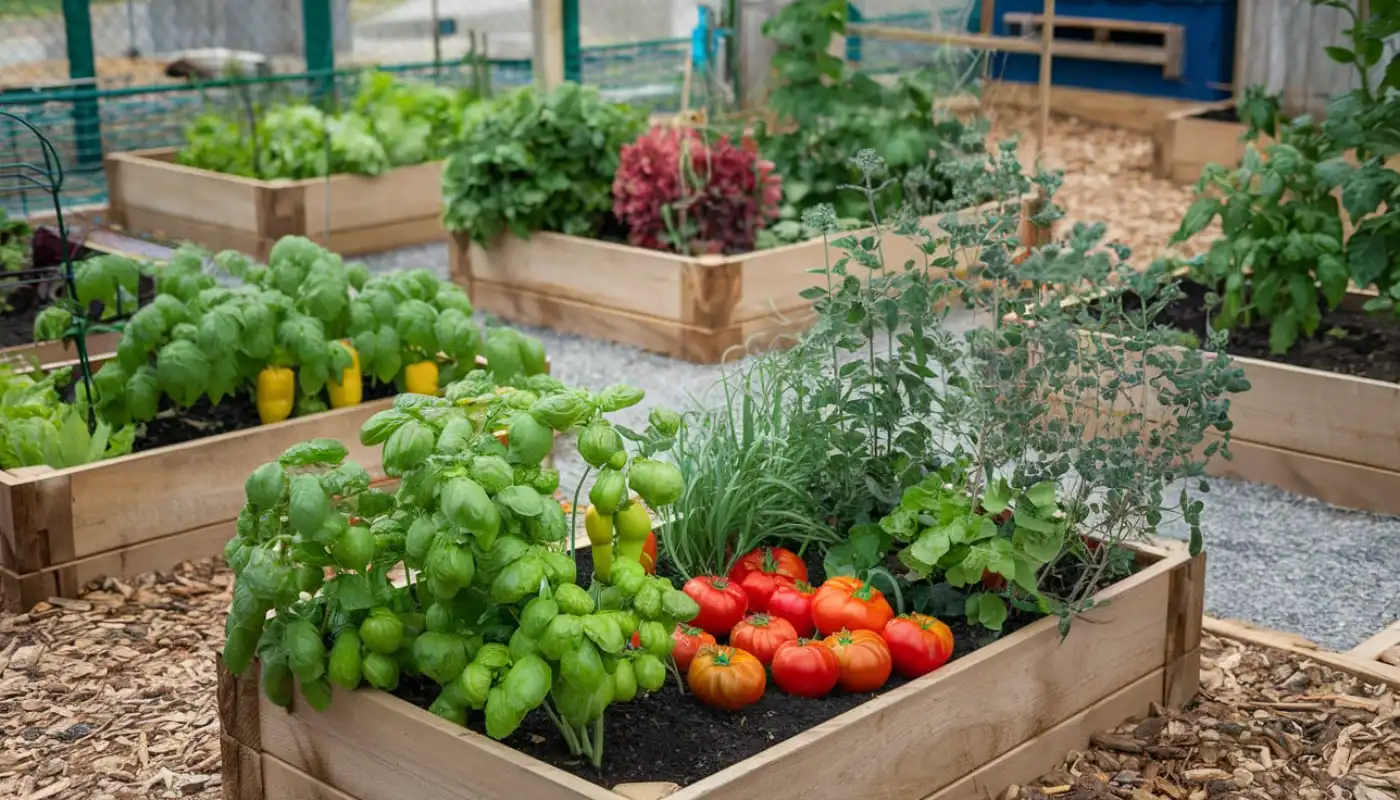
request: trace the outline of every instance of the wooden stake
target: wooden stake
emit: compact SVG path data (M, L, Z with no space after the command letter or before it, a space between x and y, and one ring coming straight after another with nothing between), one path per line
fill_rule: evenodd
M1048 139L1052 69L1052 55L1055 19L1055 0L1044 0L1039 82L1040 104L1038 135L1038 155L1043 158L1046 150Z

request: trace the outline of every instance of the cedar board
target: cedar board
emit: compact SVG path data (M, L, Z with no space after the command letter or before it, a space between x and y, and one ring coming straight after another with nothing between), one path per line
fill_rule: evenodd
M375 252L441 240L445 236L438 221L441 211L441 161L393 169L376 178L340 174L324 179L263 181L175 164L173 147L108 154L104 160L109 189L108 219L131 233L176 241L190 241L213 250L234 249L264 260L277 240L286 235L302 235L342 255Z
M253 470L295 444L315 438L334 438L348 446L347 460L363 465L376 485L393 481L383 473L380 446L361 446L358 431L371 416L394 405L391 397L61 470L38 466L0 472L0 610L23 610L52 596L75 597L87 582L105 576L128 576L171 568L183 561L223 554L245 500L244 483ZM110 353L93 357L96 362L112 357Z
M1154 127L1153 172L1157 177L1184 184L1193 184L1199 180L1206 164L1213 163L1229 168L1235 167L1243 159L1246 148L1243 138L1249 128L1243 123L1207 119L1199 116L1204 113L1233 107L1235 101L1223 101L1174 111L1168 114ZM1267 146L1268 136L1257 145L1261 150Z
M1194 695L1198 681L1205 556L1190 557L1181 543L1164 542L1141 548L1142 571L1100 593L1101 604L1071 628L1068 639L1061 642L1055 619L1043 619L983 649L670 795L675 800L741 797L798 800L833 785L861 786L864 795L895 800L994 798L1011 783L1028 782L1058 764L1067 750L1085 746L1092 732L1147 713L1153 702L1180 705ZM408 784L420 800L618 800L623 796L539 761L382 692L337 690L328 710L318 713L296 700L289 711L271 705L258 691L256 668L238 679L220 667L219 699L225 750L224 797L242 800L328 798L339 800L396 800Z
M53 596L74 597L86 582L105 575L124 576L172 568L182 561L220 554L234 533L236 518L245 501L243 486L248 474L292 445L317 437L337 438L350 449L347 458L363 465L374 479L384 479L379 448L360 445L358 430L373 414L393 406L389 398L60 470L40 466L0 473L0 592L6 609L22 609Z
M810 303L799 294L824 279L810 271L834 261L842 254L819 239L736 256L685 256L552 232L539 232L527 240L508 235L486 248L457 232L450 243L452 280L465 288L476 308L513 321L625 344L695 363L718 363L752 351L789 343L814 321ZM923 264L925 256L906 238L889 234L884 241L886 264L900 270L907 261ZM1023 234L1023 241L1036 244L1050 239L1050 230ZM923 226L936 233L942 214L922 218ZM959 262L967 266L976 253L959 252ZM973 213L989 209L990 205L959 213ZM869 229L852 235L870 235Z
M1400 514L1400 384L1240 356L1230 356L1232 363L1243 369L1251 390L1230 396L1231 442L1232 459L1212 458L1206 468L1210 475L1270 485L1341 507L1387 514ZM1342 302L1355 305L1365 301L1367 294L1354 291ZM1147 414L1156 411L1153 403L1147 404Z

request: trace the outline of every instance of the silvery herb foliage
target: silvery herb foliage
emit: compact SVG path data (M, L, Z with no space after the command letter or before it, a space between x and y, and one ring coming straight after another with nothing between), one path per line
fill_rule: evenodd
M850 541L827 556L828 570L892 579L891 568L913 583L913 604L943 613L950 591L963 601L969 619L999 630L1010 606L1068 619L1090 605L1093 594L1129 566L1120 544L1152 537L1164 522L1181 519L1189 527L1192 552L1200 551L1205 462L1216 455L1228 458L1228 393L1245 390L1248 383L1223 353L1223 335L1214 335L1201 350L1171 347L1181 336L1156 319L1180 291L1160 263L1140 273L1129 267L1127 247L1101 244L1105 226L1076 224L1063 242L1022 249L1022 199L1035 194L1028 223L1041 229L1063 216L1052 200L1061 176L1022 171L1014 143L1003 143L994 153L939 164L958 189L936 231L925 229L911 213L866 235L836 235L836 216L829 207L810 211L803 222L826 233L829 258L816 288L806 292L820 315L814 329L790 357L815 365L792 413L807 416L807 445L827 452L826 499ZM858 188L871 204L885 182L882 163L870 150L853 159L864 179ZM898 238L913 242L920 257L901 264L886 258L886 248ZM968 308L980 324L961 333L949 324L948 308Z

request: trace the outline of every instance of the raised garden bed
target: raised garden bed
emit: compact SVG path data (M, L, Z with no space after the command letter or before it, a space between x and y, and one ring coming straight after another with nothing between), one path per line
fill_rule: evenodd
M174 148L161 148L106 155L105 163L109 192L109 220L131 232L171 241L190 241L213 250L234 249L265 260L273 244L284 235L302 235L342 255L374 252L439 240L444 236L440 227L441 197L438 189L442 161L394 169L374 178L341 174L324 179L263 181L175 164Z
M1237 116L1233 100L1214 103L1171 112L1155 127L1153 175L1185 184L1192 184L1199 180L1206 164L1213 163L1228 167L1236 166L1243 157L1245 150L1244 136L1248 128Z
M1072 626L1066 641L1061 639L1056 619L1041 619L920 679L903 684L736 763L718 765L670 796L682 800L716 797L800 798L823 786L846 784L891 800L993 796L1011 783L1031 779L1058 764L1066 750L1085 745L1092 732L1147 713L1153 702L1178 707L1196 694L1205 567L1204 557L1191 558L1180 545L1165 543L1139 550L1139 571L1099 594L1100 605ZM423 800L479 798L580 798L661 797L674 788L663 778L647 784L602 785L448 722L394 695L368 690L336 693L326 712L314 712L298 698L289 712L267 702L258 686L257 669L238 679L221 670L219 692L225 796L233 798L336 798L340 800L391 800L409 784Z
M349 458L363 466L377 483L386 481L378 446L366 448L359 443L359 429L372 415L393 406L392 386L367 387L364 403L261 426L253 400L241 394L213 406L205 398L190 409L149 422L129 455L61 470L40 466L0 472L0 610L19 610L51 597L75 597L87 582L103 576L129 576L173 567L183 561L220 554L233 534L238 513L245 502L244 481L250 472L294 444L316 438L334 438L349 447Z
M1232 460L1211 459L1208 474L1271 485L1342 507L1400 515L1400 448L1395 447L1394 431L1400 430L1400 333L1389 319L1359 310L1367 295L1354 292L1345 297L1336 311L1325 312L1316 337L1301 341L1283 357L1269 352L1267 326L1232 330L1228 347L1234 363L1243 369L1252 389L1232 398L1230 407ZM1188 296L1165 311L1161 321L1204 338L1203 288L1189 282L1182 283Z
M36 363L45 368L71 362L78 357L72 341L61 340L32 342L35 316L48 304L42 297L36 297L31 286L22 286L18 291L27 294L21 297L0 297L0 300L8 301L9 307L0 307L0 362ZM168 257L170 250L104 230L81 231L70 228L68 240L76 245L73 255L75 263L97 254L109 254L141 259L156 259ZM87 338L89 353L102 353L114 351L121 336L115 333L96 333ZM57 242L58 230L48 225L36 230L36 235L47 235ZM61 281L62 269L61 265L51 268L54 281ZM40 276L30 274L21 279L27 283L37 280Z
M545 231L526 240L507 236L488 248L475 243L465 234L454 234L451 245L451 278L466 289L476 308L514 322L535 325L629 345L696 363L718 363L737 350L772 346L776 340L799 333L812 323L811 303L799 295L819 280L810 270L824 266L828 257L821 239L741 255L729 256L686 256ZM909 259L921 264L924 257L907 238L885 238L885 263L901 267ZM935 232L942 214L923 218L924 226ZM834 260L841 254L833 248L829 257Z

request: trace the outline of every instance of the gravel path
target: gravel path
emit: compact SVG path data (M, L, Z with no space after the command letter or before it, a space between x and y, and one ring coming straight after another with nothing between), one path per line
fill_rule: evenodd
M1298 632L1331 648L1348 649L1400 617L1400 519L1346 511L1270 487L1217 479L1207 500L1204 529L1209 558L1207 610L1217 616L1243 619L1277 629ZM1067 221L1106 221L1109 236L1128 243L1142 258L1161 254L1192 197L1191 190L1150 175L1152 144L1148 136L1055 117L1048 149L1051 163L1066 169L1067 178L1058 200L1067 207ZM655 403L683 409L714 385L721 373L717 367L685 363L627 347L539 329L526 329L543 341L561 380L595 390L622 379L649 391L645 402L619 416L623 424L644 424L645 415ZM446 247L431 245L386 253L367 259L373 268L429 267L446 276ZM995 133L1034 130L1025 112L997 113ZM566 486L579 478L582 463L564 458L559 465ZM1197 252L1213 232L1178 249L1188 253ZM1166 533L1185 538L1185 529Z

